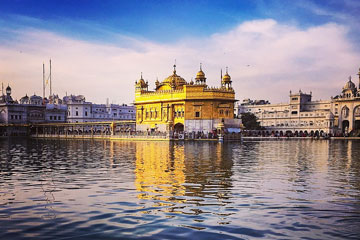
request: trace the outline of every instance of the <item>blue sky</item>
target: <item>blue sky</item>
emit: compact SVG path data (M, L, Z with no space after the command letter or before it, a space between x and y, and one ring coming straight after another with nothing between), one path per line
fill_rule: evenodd
M201 37L227 30L244 21L266 18L271 18L281 22L291 22L303 27L313 26L330 22L336 22L357 25L355 20L359 20L360 4L358 0L320 0L314 1L304 0L300 1L286 0L257 1L253 0L234 0L216 1L212 0L182 1L171 0L161 1L132 0L128 1L114 0L29 0L0 0L1 19L10 22L2 23L22 27L37 27L85 38L99 38L97 30L82 28L83 23L92 24L107 31L138 36L161 42L175 41L180 38L197 35ZM16 16L32 17L34 21L18 18L16 21ZM43 20L38 23L34 20ZM105 37L100 40L107 40Z
M95 61L108 62L107 56L118 60L113 62L109 61L105 72L92 72L92 76L99 78L98 83L103 83L102 76L107 76L109 86L115 87L121 78L120 88L124 87L131 88L135 78L141 70L150 76L149 83L158 76L160 80L169 72L174 59L178 59L178 64L187 80L196 74L196 67L191 70L189 62L196 66L201 60L205 65L219 69L227 66L234 71L233 80L239 80L236 91L239 99L246 98L267 98L273 102L287 101L285 92L291 87L306 89L323 98L336 94L349 74L356 78L355 73L360 66L359 57L360 27L360 1L354 0L282 1L278 0L264 1L243 1L239 0L213 1L208 0L186 1L131 1L51 0L0 0L0 43L7 53L3 58L6 63L6 70L0 70L0 81L10 82L15 86L25 86L18 90L19 97L26 92L35 92L40 93L39 86L24 85L20 76L29 76L27 82L35 81L38 85L37 73L31 71L32 63L19 66L19 62L39 61L38 65L50 58L63 67L59 73L58 92L62 95L66 92L87 95L90 100L101 101L107 97L119 102L132 102L133 94L120 94L114 91L97 93L89 89L97 86L95 77L88 89L75 85L71 88L65 84L84 81L79 78L77 69L66 68L61 57L61 49L68 53L68 61L78 58L80 49L87 53L92 52L83 61L79 59L75 64L100 65ZM270 71L266 75L267 64L254 57L241 54L241 49L248 45L236 44L251 41L259 45L247 53L256 56L274 54L279 51L292 52L291 46L285 42L295 34L305 39L294 40L293 46L301 45L302 49L295 51L288 56L274 57L271 62L281 59L277 64L284 64L289 56L291 64L278 68L279 72ZM297 74L303 74L304 79L313 79L302 87L297 80L292 80L291 73L300 67L313 62L313 56L303 56L303 49L320 53L325 56L315 61L326 61L327 57L334 59L316 69L313 67ZM250 91L255 78L268 87L273 83L274 91ZM247 65L246 57L255 66L263 66L251 72L238 66ZM122 72L112 69L117 62L129 66ZM135 58L120 58L123 52L130 53L141 53ZM153 58L162 59L157 65L147 66ZM279 91L279 85L283 86L284 76L289 79L284 88ZM269 46L269 40L280 39L278 44ZM69 49L69 44L80 45L73 51ZM326 42L330 39L327 50L319 41ZM307 39L311 39L319 43L314 47ZM17 57L17 52L26 53L26 57ZM323 83L330 81L331 84L322 89ZM216 59L208 60L212 58L226 57L216 63ZM327 66L331 66L327 75L324 71ZM198 57L200 47L204 57ZM331 48L338 48L339 56ZM313 83L316 75L318 85ZM264 49L273 49L265 54ZM102 49L103 53L98 53L96 49ZM268 63L269 70L275 68ZM87 72L94 67L84 68ZM210 73L215 74L215 70L209 69ZM219 39L223 39L223 43L218 43ZM88 62L90 58L94 58L93 62ZM246 27L258 29L254 31ZM260 38L264 42L257 42ZM215 85L216 81L209 81ZM41 46L47 46L47 50Z

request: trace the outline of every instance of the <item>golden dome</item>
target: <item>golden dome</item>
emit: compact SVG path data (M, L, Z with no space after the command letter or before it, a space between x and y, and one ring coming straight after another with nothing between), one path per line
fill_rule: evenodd
M229 74L226 72L227 73L223 76L222 81L224 83L230 83L231 82L231 78Z
M148 85L144 80L142 76L142 72L141 74L141 76L140 81L139 79L136 83L136 85L141 88L146 88Z
M168 77L161 83L166 84L177 86L181 86L186 84L186 83L185 79L176 74L176 65L174 65L174 69L173 74Z
M201 70L197 73L196 78L200 79L205 78L205 73Z

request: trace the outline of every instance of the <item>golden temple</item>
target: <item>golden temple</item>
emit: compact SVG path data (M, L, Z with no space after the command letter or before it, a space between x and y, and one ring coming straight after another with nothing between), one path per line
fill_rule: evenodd
M200 69L195 78L195 82L192 80L188 82L176 73L176 65L174 65L173 74L161 82L156 79L154 91L149 91L149 84L142 77L135 84L136 127L137 130L144 131L161 131L168 132L172 131L179 132L201 132L208 133L220 128L240 129L240 119L234 119L234 103L238 100L235 100L235 92L232 86L232 81L227 69L226 74L222 77L220 87L209 87L206 83L206 77L200 64Z

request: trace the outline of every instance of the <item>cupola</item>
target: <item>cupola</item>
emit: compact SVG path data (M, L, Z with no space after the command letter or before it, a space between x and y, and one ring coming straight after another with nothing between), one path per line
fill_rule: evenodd
M228 73L228 69L226 66L226 72L224 76L223 75L221 84L222 86L227 88L231 88L231 85L232 83L230 75Z
M196 83L197 84L206 84L206 79L205 74L202 70L202 65L200 62L200 69L198 73L196 75L196 79L195 77Z

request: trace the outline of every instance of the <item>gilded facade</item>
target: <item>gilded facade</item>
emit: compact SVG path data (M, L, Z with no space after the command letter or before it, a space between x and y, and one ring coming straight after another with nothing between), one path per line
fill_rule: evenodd
M136 129L142 131L157 131L196 132L200 131L205 133L215 130L221 125L231 129L240 129L240 121L234 118L233 114L235 99L235 92L232 86L231 78L227 71L222 78L220 87L209 87L206 83L206 77L201 67L195 78L195 82L192 80L188 82L176 73L176 65L174 65L173 74L168 77L161 82L156 79L155 86L155 90L149 91L149 84L142 78L135 83Z

